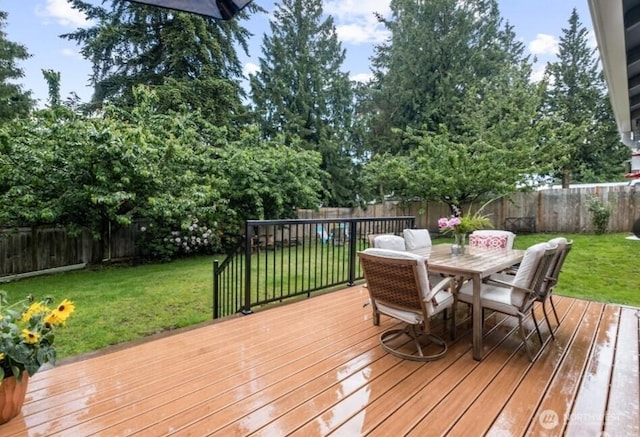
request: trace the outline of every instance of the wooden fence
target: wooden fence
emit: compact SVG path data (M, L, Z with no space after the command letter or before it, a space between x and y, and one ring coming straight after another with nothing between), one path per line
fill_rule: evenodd
M516 232L535 231L540 232L584 233L592 231L591 216L587 209L589 200L595 196L611 206L612 212L608 228L609 232L631 232L634 222L640 219L640 187L615 186L607 187L561 189L550 189L526 193L515 193L508 199L502 198L487 205L484 211L490 218L495 228L512 229ZM105 241L104 251L100 251L100 242L94 241L88 232L73 238L63 227L29 227L0 230L0 277L72 265L98 263L106 259L130 258L139 255L135 243L139 227L135 226L114 230L109 241ZM428 229L436 233L438 229L437 222L440 217L451 215L446 205L434 202L426 203L415 202L407 204L396 202L387 202L383 204L371 205L367 209L335 208L324 208L319 211L298 210L299 219L416 216L416 227Z
M592 232L591 214L588 210L588 201L595 196L611 207L612 212L608 228L608 232L631 232L634 222L640 219L640 189L629 186L604 187L559 189L548 189L526 193L515 193L508 198L501 198L487 205L483 211L491 220L495 228L502 229L511 228L517 232L527 231L577 233ZM387 202L383 204L370 205L366 209L354 208L324 208L319 211L307 210L299 210L299 218L373 217L398 216L415 216L417 228L426 228L434 232L438 230L438 218L451 215L447 205L434 202L425 203L413 202L406 204L398 202ZM473 212L482 205L472 205Z
M8 228L0 230L0 277L5 276L19 275L24 273L75 265L100 263L106 260L112 260L135 257L138 253L135 243L138 226L133 226L114 230L110 235L109 241L104 241L104 249L100 250L102 242L94 240L88 231L84 231L78 236L71 236L64 227L56 226Z

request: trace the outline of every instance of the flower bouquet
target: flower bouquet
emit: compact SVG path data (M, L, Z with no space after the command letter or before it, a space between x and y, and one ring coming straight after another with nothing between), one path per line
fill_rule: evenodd
M438 224L440 231L444 234L453 234L455 241L454 246L452 246L452 252L463 254L465 250L467 234L480 229L492 228L492 224L490 220L478 212L473 215L460 217L453 216L451 217L443 217L438 220Z

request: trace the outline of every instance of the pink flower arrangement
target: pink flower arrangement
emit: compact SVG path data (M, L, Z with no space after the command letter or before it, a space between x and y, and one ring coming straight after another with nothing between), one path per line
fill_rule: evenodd
M458 217L453 217L449 218L443 217L438 220L438 225L440 230L444 232L451 232L456 233L457 228L463 221Z
M477 213L473 215L467 215L460 217L453 216L448 218L447 217L443 217L438 220L438 225L441 232L445 234L451 233L455 235L460 234L467 234L479 229L485 229L492 228L492 224L488 218Z

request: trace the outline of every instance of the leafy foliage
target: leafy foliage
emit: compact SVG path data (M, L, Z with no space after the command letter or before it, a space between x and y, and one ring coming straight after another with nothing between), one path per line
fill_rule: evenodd
M611 208L609 204L605 204L599 197L592 197L588 203L588 210L592 215L592 222L596 235L600 235L606 233L610 216L611 216Z
M27 114L33 105L30 91L23 91L21 86L12 81L22 78L24 74L23 70L16 65L16 61L28 59L30 56L25 46L19 44L8 40L4 30L8 14L0 10L0 123Z
M165 113L177 110L182 106L192 111L200 111L203 116L219 126L229 125L244 112L240 99L243 93L238 81L242 76L242 66L236 52L236 46L246 49L249 32L241 26L238 18L223 22L193 14L186 13L119 0L112 0L109 8L98 6L82 0L69 0L72 6L81 11L97 24L89 28L79 30L62 36L82 45L81 53L93 63L93 73L90 81L95 88L90 108L100 108L105 103L117 103L120 108L131 108L135 103L133 90L136 85L144 84L158 89L160 99L158 109ZM246 10L254 10L256 6L250 5ZM238 17L245 16L244 10Z
M279 135L285 144L319 152L322 157L321 168L330 176L323 181L323 203L338 206L350 205L355 202L354 166L352 159L355 152L352 146L353 106L353 92L347 74L340 70L346 54L337 38L335 26L332 17L323 18L322 0L285 0L276 6L270 25L272 34L264 37L260 62L260 71L250 76L251 92L255 113L265 139L274 139Z
M551 163L551 175L562 180L563 187L567 188L572 180L578 182L602 182L621 179L623 171L623 162L628 158L629 150L619 141L602 73L599 69L596 49L589 47L587 30L581 23L576 10L574 8L560 39L558 61L548 64L545 74L550 83L545 101L544 112L549 121L547 135L550 140L545 148L540 149L542 158Z
M393 193L394 197L443 200L452 206L506 194L525 181L536 169L533 157L538 133L538 112L542 88L530 82L531 68L521 43L517 42L513 29L508 26L503 27L496 1L478 0L463 3L440 0L425 3L396 0L391 2L392 18L381 20L391 32L389 43L380 46L374 59L375 79L372 88L372 103L375 111L369 144L375 156L365 167L366 180L378 190L380 196Z

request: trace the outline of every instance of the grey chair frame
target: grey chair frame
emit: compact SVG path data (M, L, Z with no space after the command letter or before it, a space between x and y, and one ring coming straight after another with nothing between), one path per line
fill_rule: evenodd
M519 333L521 337L528 357L531 362L535 361L527 340L527 336L524 327L524 319L527 313L532 309L538 295L544 288L547 282L547 274L556 253L556 247L551 247L546 249L535 267L535 271L528 287L520 287L504 281L496 279L491 279L489 283L483 285L483 287L489 285L497 285L505 288L505 292L510 288L522 291L526 294L522 304L518 307L515 315L518 320ZM481 303L483 308L513 316L514 314L507 313L491 305L491 303L481 299ZM534 318L534 325L539 337L541 336L538 324ZM470 305L470 301L461 300Z

